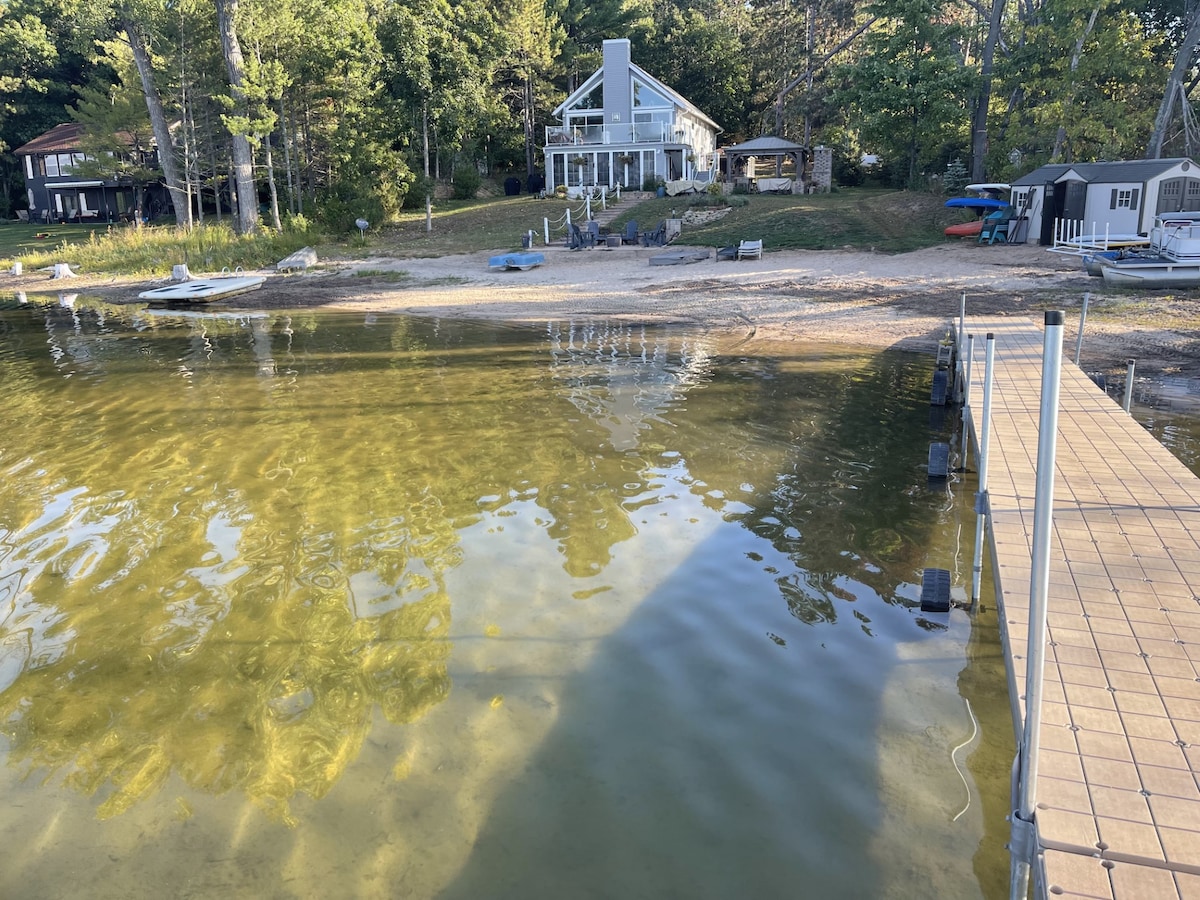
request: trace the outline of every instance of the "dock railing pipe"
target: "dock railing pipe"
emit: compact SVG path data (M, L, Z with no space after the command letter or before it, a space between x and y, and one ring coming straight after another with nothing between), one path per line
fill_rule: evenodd
M994 334L988 333L986 338L985 353L985 367L983 387L982 420L979 424L977 438L979 451L978 468L978 489L976 497L976 508L977 516L973 566L972 589L972 610L976 610L980 597L985 523L990 513L988 499L988 455L989 451L995 339Z
M1034 821L1046 644L1050 552L1053 522L1053 499L1062 357L1063 314L1060 309L1045 312L1045 328L1032 544L1024 726L1019 747L1019 776L1016 806L1011 817L1012 835L1010 846L1012 861L1011 900L1022 900L1027 896L1030 867L1036 855Z
M1127 361L1127 370L1123 402L1123 410L1128 414L1131 410L1132 397L1134 384L1135 360L1131 359Z
M970 399L972 384L972 365L974 350L974 335L969 333L967 339L963 382L962 427L963 431L962 446L963 465L965 466L969 455L971 415Z
M1074 363L1077 367L1080 363L1084 332L1090 297L1090 292L1085 292L1082 305L1079 323L1074 356Z

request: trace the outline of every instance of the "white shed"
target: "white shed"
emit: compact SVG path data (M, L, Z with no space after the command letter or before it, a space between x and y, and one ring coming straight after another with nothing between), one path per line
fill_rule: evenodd
M1016 216L1026 221L1025 232L1043 244L1053 244L1057 235L1148 234L1158 213L1200 209L1200 167L1189 158L1045 165L1012 183L1012 201Z

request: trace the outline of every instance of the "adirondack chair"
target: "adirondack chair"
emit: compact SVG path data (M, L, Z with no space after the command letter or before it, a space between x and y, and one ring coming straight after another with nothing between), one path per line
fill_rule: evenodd
M592 219L587 222L587 233L584 238L590 241L590 245L594 247L599 242L600 234L600 224Z
M763 240L750 241L744 240L740 242L737 252L737 259L761 259L763 248Z
M666 223L663 219L653 231L645 232L642 235L642 242L644 247L659 246L664 246L666 243Z
M638 222L632 220L627 223L621 239L623 244L639 244Z
M983 225L978 238L979 243L993 244L998 241L1002 243L1007 242L1009 225L1011 220L1011 209L1007 210L999 210L986 216L983 221Z
M590 247L594 246L594 240L590 231L586 232L582 231L577 224L571 223L568 228L567 243L567 249L572 250L579 250L585 247Z

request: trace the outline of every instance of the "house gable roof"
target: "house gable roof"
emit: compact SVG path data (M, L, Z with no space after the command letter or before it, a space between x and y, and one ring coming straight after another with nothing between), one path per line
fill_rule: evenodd
M1079 180L1089 183L1142 183L1166 173L1177 167L1187 170L1196 165L1188 158L1169 158L1153 160L1138 160L1069 164L1056 164L1046 165L1012 182L1013 186L1030 186L1063 180L1064 176L1073 175L1069 180ZM1200 177L1200 167L1195 172Z
M68 152L78 149L84 132L84 126L80 123L67 123L58 125L14 150L14 155L31 155L41 153Z
M722 130L719 125L683 96L630 61L629 68L631 73L678 107L702 120L716 131ZM603 66L601 66L557 107L553 110L552 115L560 119L571 106L597 86L603 78Z

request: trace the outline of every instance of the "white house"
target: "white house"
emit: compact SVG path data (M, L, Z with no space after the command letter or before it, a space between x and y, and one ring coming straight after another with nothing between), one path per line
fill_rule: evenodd
M716 135L722 130L714 121L672 89L632 63L629 39L603 41L603 64L552 112L564 124L546 128L545 162L547 183L551 188L562 185L572 188L592 185L640 189L647 178L657 178L667 182L688 179L705 180L716 165Z
M1012 182L1012 204L1017 215L1027 219L1027 235L1043 244L1053 244L1055 236L1092 235L1148 234L1157 213L1200 210L1200 166L1185 157L1168 159L1046 165Z

